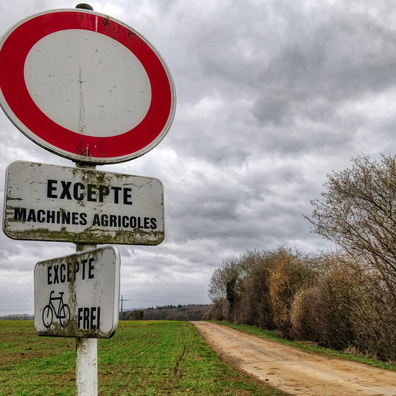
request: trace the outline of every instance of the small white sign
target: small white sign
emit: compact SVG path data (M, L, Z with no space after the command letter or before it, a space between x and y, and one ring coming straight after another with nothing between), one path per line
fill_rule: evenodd
M79 243L104 244L157 245L164 240L163 184L157 179L146 177L118 174L80 168L73 168L18 161L13 163L7 168L3 223L3 229L6 235L14 239L56 241Z
M44 336L85 337L96 338L110 338L115 332L118 324L119 308L120 257L117 249L111 246L104 246L97 249L88 250L68 256L40 262L36 264L34 272L34 325L38 334Z

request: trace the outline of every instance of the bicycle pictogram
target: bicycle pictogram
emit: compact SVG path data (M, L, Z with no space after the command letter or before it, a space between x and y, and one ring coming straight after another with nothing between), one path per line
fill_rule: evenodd
M65 327L70 319L70 309L68 305L63 302L63 296L64 292L59 292L59 297L53 297L54 290L50 294L49 302L43 309L42 317L43 323L46 328L48 328L52 325L54 314L57 320L58 319L61 326Z

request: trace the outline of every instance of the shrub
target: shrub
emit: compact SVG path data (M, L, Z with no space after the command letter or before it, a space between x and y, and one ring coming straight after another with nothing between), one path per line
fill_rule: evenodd
M238 303L239 315L239 323L257 326L258 327L271 330L274 328L274 323L272 303L269 290L269 280L271 269L271 260L267 257L262 257L259 263L257 263L250 276L245 279L243 285L244 292Z
M295 339L308 340L319 343L323 338L322 333L323 329L322 324L322 320L323 308L319 296L319 288L315 287L308 287L300 289L296 294L294 298L290 314L292 327L291 336Z
M273 310L274 324L277 331L284 337L292 337L291 310L295 295L301 288L310 283L315 276L315 272L310 266L310 261L304 259L304 257L298 254L293 254L288 250L281 248L274 254L272 268L269 281L269 289Z
M220 321L225 320L229 320L229 304L226 298L218 298L212 301L213 305L206 311L203 317L204 320L218 320Z
M396 362L396 308L393 297L388 288L383 286L375 273L371 273L362 290L361 297L358 304L355 305L351 315L351 320L355 337L353 346L363 355L368 356L385 361Z

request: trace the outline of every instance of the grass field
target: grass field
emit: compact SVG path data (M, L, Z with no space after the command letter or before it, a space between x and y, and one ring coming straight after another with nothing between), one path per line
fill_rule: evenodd
M107 340L98 340L98 369L99 395L243 395L278 396L284 393L265 387L249 377L228 367L207 345L201 338L193 325L187 322L161 321L121 322L114 337ZM71 338L39 337L35 334L32 321L0 321L0 395L30 395L74 395L76 390L75 383L75 340Z

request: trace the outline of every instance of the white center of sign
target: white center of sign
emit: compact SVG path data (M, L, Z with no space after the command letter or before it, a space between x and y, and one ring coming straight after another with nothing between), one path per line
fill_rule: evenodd
M136 127L145 117L149 109L151 101L151 85L147 74L143 66L136 56L120 43L107 36L92 31L75 29L59 31L46 36L33 46L26 59L24 76L26 85L31 98L43 113L52 120L63 127L74 132L88 136L109 137L122 134Z

